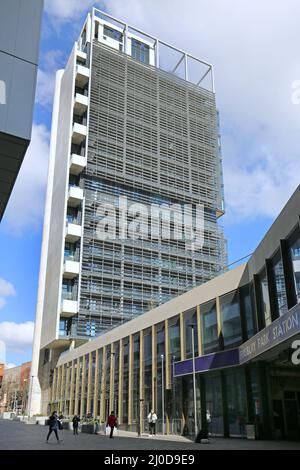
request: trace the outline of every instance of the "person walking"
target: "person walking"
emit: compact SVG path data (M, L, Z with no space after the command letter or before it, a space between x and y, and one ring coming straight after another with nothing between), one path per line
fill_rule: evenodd
M149 414L148 414L149 432L149 436L151 436L156 435L156 423L158 418L156 412L155 414L154 410L151 410Z
M58 443L62 442L59 438L58 433L58 429L60 428L59 424L60 424L57 413L55 410L49 418L49 430L46 441L48 443L50 435L54 432Z
M117 427L117 419L115 415L114 411L111 411L111 413L108 418L107 421L107 428L109 425L110 429L110 438L113 438L114 428Z
M72 422L73 424L73 435L78 435L78 430L80 419L78 415L74 415Z

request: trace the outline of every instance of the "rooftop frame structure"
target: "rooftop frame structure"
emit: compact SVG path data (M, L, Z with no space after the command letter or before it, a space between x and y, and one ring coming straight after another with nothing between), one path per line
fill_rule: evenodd
M128 34L137 34L140 38L141 34L147 40L151 42L154 47L155 57L155 66L174 75L178 71L181 64L184 64L184 74L183 78L197 86L201 86L215 94L215 86L213 65L190 54L164 41L153 36L148 33L120 20L111 15L100 10L94 7L92 10L92 15L93 25L96 18L99 18L103 20L109 21L122 31L123 37L123 51L127 53L126 45L128 40ZM161 50L164 46L169 52L173 51L179 54L179 58L171 69L166 70L163 65L163 62L161 56ZM191 78L191 62L200 65L201 70L196 80ZM205 87L205 79L209 79L207 84Z

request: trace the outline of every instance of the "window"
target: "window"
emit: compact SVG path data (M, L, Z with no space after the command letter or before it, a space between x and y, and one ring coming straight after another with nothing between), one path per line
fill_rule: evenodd
M291 246L290 251L292 261L294 278L296 291L297 299L298 303L300 300L300 239L299 237L295 243Z
M144 331L144 404L144 412L147 417L152 405L152 338L151 329Z
M192 357L193 356L192 345L192 329L194 332L194 352L195 356L198 356L198 342L197 319L197 315L196 308L192 310L184 313L185 331L186 356L187 359Z
M59 323L59 336L68 336L70 327L70 320L62 318Z
M176 318L169 321L169 349L172 360L177 361L179 361L181 357L180 352L180 320L178 316Z
M274 261L273 268L274 282L275 280L276 295L277 311L280 317L287 312L287 302L285 286L285 281L283 267L283 263L279 254Z
M249 284L244 286L240 289L240 302L243 318L244 319L246 338L249 339L256 333L255 316L254 296L253 289L253 284Z
M131 39L132 45L132 57L144 63L149 64L149 46L135 39Z
M216 305L215 300L206 304L201 305L200 308L201 317L203 350L204 354L208 354L219 350L219 344L218 331L217 320Z
M222 331L224 344L224 347L227 348L233 347L239 345L242 341L240 310L238 292L233 292L223 296L220 300L221 312Z
M272 321L271 314L270 303L268 287L266 272L264 270L263 272L260 276L260 291L261 309L265 322L265 326L266 326L270 325Z
M104 36L111 38L119 42L122 42L123 40L123 34L120 32L116 30L105 25L104 28Z

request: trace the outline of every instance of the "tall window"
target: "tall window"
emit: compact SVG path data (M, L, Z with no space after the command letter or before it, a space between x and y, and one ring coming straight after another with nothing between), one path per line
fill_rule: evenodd
M184 313L185 331L186 356L187 359L192 357L193 356L192 345L192 332L194 332L194 352L195 356L198 356L198 342L197 319L197 313L196 308L195 308L190 311Z
M122 399L123 407L123 423L127 424L128 422L128 397L129 375L129 338L125 338L123 344L123 395Z
M204 354L208 354L219 350L219 344L218 331L217 320L216 305L215 301L206 303L200 306L201 320L202 327L201 329L202 333L202 337L203 347Z
M297 299L298 303L300 300L300 238L298 238L296 242L293 243L290 249L291 257L292 261L294 278L296 291Z
M266 327L267 326L272 323L271 314L270 303L268 287L266 272L264 270L263 272L260 276L260 288L261 310L264 317L265 323Z
M253 288L253 284L249 284L240 288L240 301L243 314L244 318L246 332L246 338L248 339L252 337L256 333L255 314L254 297Z
M276 291L276 296L277 310L280 317L287 312L287 301L285 285L285 281L283 267L283 263L279 254L274 260L273 269Z
M149 330L144 331L144 415L147 416L151 408L152 404L152 338L151 329L147 329Z
M224 347L228 348L236 346L240 344L242 340L241 322L240 313L239 298L237 292L232 292L221 297L220 301L221 309L222 332L223 334Z
M149 46L135 39L132 39L132 57L144 63L149 64Z
M133 421L137 421L139 418L139 404L140 406L139 397L139 386L140 380L139 382L140 360L140 336L138 332L133 338L133 377L132 381L133 386L132 393L133 394L132 399L132 415Z
M157 383L157 407L156 412L160 418L159 422L157 423L157 427L160 433L162 430L162 394L163 396L162 389L162 368L164 365L164 385L165 383L165 333L164 322L156 326L156 333L157 351L156 349L157 357L157 375L156 379ZM162 354L164 357L162 360Z

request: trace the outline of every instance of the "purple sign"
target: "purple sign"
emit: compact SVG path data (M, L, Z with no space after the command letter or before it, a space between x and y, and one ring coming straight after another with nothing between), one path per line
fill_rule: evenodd
M239 365L239 349L235 348L227 351L218 352L195 358L195 372L197 373L219 369L227 367L231 367ZM174 375L175 377L184 375L193 374L193 359L188 359L183 361L177 362L174 365Z

